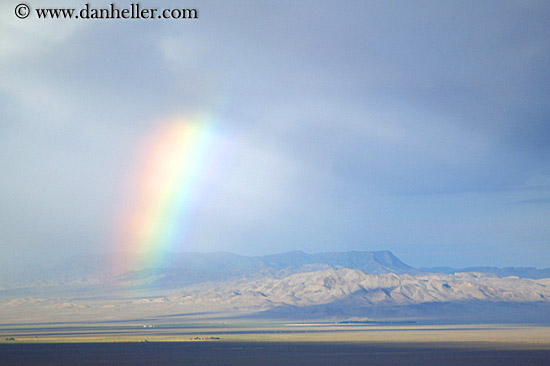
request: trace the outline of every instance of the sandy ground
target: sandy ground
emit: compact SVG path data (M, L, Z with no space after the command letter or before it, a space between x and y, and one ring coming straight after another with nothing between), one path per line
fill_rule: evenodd
M104 342L195 342L199 341L222 342L226 341L259 342L379 342L401 344L427 344L431 345L442 343L469 347L475 344L491 347L511 349L550 349L550 326L514 325L399 325L379 325L312 323L201 323L155 324L148 323L122 324L104 323L106 324L74 323L76 324L0 325L0 343L39 343Z

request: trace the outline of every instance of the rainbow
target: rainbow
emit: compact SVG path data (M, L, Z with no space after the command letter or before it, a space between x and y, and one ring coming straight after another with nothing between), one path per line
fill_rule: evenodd
M181 250L192 235L198 211L208 198L210 191L218 180L223 158L224 140L219 134L215 133L213 122L206 118L192 120L181 118L176 118L164 123L159 124L147 139L139 156L136 172L132 176L128 191L128 196L120 217L120 230L117 247L121 249L119 258L115 260L115 271L120 272L143 268L154 269L163 264L165 252Z

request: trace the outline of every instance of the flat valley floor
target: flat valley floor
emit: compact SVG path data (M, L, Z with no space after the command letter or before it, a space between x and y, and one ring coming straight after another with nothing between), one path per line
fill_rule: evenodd
M319 323L195 323L173 324L107 324L29 324L25 325L7 324L0 325L0 365L7 365L550 365L550 326L498 325L394 325Z

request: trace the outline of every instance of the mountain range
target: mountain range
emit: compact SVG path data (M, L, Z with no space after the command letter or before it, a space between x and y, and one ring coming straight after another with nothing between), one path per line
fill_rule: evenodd
M224 252L212 253L170 253L162 267L152 268L143 267L119 273L110 269L111 256L84 256L50 264L18 275L20 280L0 281L0 307L4 321L21 322L48 320L98 320L229 318L295 319L381 321L462 322L550 322L550 269L480 267L463 270L448 268L415 268L404 263L389 251L362 251L307 254L299 250L280 254L251 257Z

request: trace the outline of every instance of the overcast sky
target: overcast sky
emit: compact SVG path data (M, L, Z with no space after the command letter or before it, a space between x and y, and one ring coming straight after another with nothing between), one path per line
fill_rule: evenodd
M140 150L150 133L170 119L209 115L214 133L228 143L226 159L210 189L201 191L205 204L191 209L189 223L181 223L180 229L194 231L178 244L178 251L229 251L253 256L298 249L308 252L388 249L412 266L550 266L550 4L546 1L210 1L141 1L142 7L197 7L199 20L57 20L17 19L13 12L18 0L3 0L0 9L0 266L86 253L107 253L119 250L117 217L133 184L128 178L140 160ZM80 8L86 1L28 0L30 7L68 5ZM90 1L95 7L109 2ZM116 1L119 8L130 2Z

